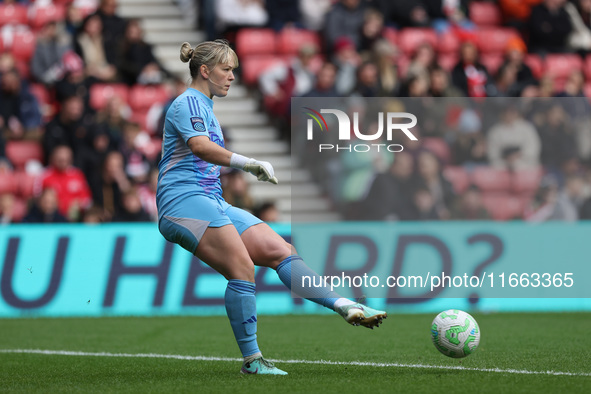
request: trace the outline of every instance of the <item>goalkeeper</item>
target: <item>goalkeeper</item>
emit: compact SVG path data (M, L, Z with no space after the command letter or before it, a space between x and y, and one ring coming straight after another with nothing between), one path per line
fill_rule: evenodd
M372 328L379 325L387 313L375 310L341 297L327 287L302 288L302 276L315 276L291 246L268 226L250 213L230 205L221 197L220 166L228 166L252 173L258 180L278 184L271 163L245 157L225 149L222 131L213 111L212 96L225 97L234 78L233 69L238 66L237 56L224 40L202 42L193 49L189 43L182 43L180 59L188 63L192 81L190 87L171 104L165 118L162 158L159 164L157 199L160 232L169 241L180 245L224 276L228 281L225 296L226 309L236 340L244 358L241 373L283 375L287 374L262 357L256 340L257 320L255 297L254 265L274 268L283 283L298 295L336 311L349 323Z

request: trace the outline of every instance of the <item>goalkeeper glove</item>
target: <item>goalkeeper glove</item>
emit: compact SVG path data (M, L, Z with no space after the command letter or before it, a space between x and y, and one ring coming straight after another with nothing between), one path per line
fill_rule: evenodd
M269 162L263 161L259 161L252 158L248 158L244 156L233 153L231 157L230 164L231 167L241 169L250 173L256 176L259 181L266 181L274 184L278 184L278 180L274 175L274 170L272 166Z

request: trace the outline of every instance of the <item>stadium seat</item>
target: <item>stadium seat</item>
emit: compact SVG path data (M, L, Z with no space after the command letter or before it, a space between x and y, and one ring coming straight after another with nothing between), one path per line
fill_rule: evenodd
M504 63L504 59L502 55L497 53L485 53L480 56L480 61L486 68L491 76L495 76L500 67Z
M385 27L382 33L383 38L387 40L396 47L398 47L398 31L395 29L391 27Z
M438 39L436 49L439 54L453 54L457 56L460 45L460 41L456 34L453 31L449 30L439 35L438 34Z
M31 28L37 31L44 27L48 22L53 21L59 21L65 19L66 11L63 5L51 4L42 6L31 6L30 9L28 21Z
M39 143L32 141L8 141L6 145L6 156L17 170L23 169L29 160L35 160L43 163L43 151L41 146Z
M121 84L93 84L90 90L90 106L96 110L100 110L104 108L109 100L114 96L120 97L123 101L127 102L129 91L127 85Z
M444 165L448 163L450 159L451 155L450 149L444 138L432 137L421 138L422 149L423 148L433 153Z
M19 61L29 62L35 50L36 42L36 38L33 32L26 30L14 32L11 48L10 50L16 60Z
M153 104L166 102L169 97L169 93L164 85L139 85L139 84L132 87L129 92L129 98L128 102L133 110L143 111L147 111Z
M539 55L531 54L527 54L524 59L524 63L528 66L529 66L534 76L534 77L538 79L542 77L543 73L543 64L542 60Z
M295 55L303 45L308 44L314 45L319 51L321 48L321 41L318 33L309 30L289 28L284 28L277 36L277 52L284 55Z
M438 64L445 70L449 72L451 72L453 69L457 64L459 60L459 57L457 53L449 53L445 54L440 54L438 57Z
M237 54L241 59L246 56L257 55L274 54L276 49L276 37L275 33L272 29L258 28L246 28L238 31L236 35L236 44Z
M551 54L546 57L544 64L544 71L554 77L556 81L565 81L571 73L576 70L583 70L583 63L580 57L574 54Z
M405 28L400 31L398 37L399 49L400 47L401 51L408 55L412 55L418 46L425 42L430 44L435 48L437 47L438 41L437 35L434 30L426 28Z
M13 173L8 171L0 171L0 195L7 193L12 194L16 192L17 188L16 179Z
M44 122L48 122L53 116L55 112L55 103L52 99L50 94L47 88L43 84L35 83L31 83L29 87L31 92L35 97L39 103Z
M28 11L27 6L19 4L0 4L0 26L3 26L7 24L27 24L27 13Z
M446 166L443 172L445 178L453 184L454 190L457 194L461 194L467 189L470 184L470 180L469 175L465 168L461 166Z
M472 22L478 26L496 26L500 25L502 21L502 17L501 12L497 5L491 2L485 2L478 1L469 3L469 18Z
M506 193L486 193L482 195L482 200L483 204L494 220L504 221L514 219L520 219L523 217L524 205L524 200Z
M490 167L478 167L472 172L471 177L472 183L480 188L484 192L509 192L511 188L511 179L510 174L507 170L503 170Z
M514 172L511 176L511 181L512 191L515 193L527 196L531 196L538 190L543 174L543 170L541 167L534 169L527 169L521 170Z
M16 184L16 191L18 195L22 198L26 200L32 198L34 194L35 185L39 178L38 176L30 174L24 171L20 170L15 172Z
M269 55L265 56L252 56L248 57L241 61L240 67L242 71L242 78L245 84L252 86L256 85L260 74L267 69L276 65L285 64L284 60L275 56Z
M485 28L474 31L473 35L476 41L478 47L481 53L492 53L503 54L506 48L508 40L514 37L519 37L519 33L515 29L509 28Z

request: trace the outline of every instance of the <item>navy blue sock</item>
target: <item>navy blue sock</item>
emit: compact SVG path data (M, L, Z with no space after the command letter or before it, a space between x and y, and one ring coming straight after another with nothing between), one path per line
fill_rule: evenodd
M225 294L225 304L228 317L237 342L243 356L246 357L260 352L256 339L257 323L257 319L255 293L255 284L247 281L234 279L229 280Z
M300 256L293 254L280 263L276 270L279 277L284 284L294 293L299 296L326 307L334 310L334 305L337 299L342 297L335 292L330 290L330 286L325 284L320 276L306 265ZM315 286L303 286L302 279L304 277L310 278L311 282ZM308 278L305 282L308 283Z

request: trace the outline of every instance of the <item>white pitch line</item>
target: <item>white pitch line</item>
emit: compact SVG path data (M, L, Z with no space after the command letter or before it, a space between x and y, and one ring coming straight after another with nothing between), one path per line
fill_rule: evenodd
M401 368L432 369L452 370L482 372L515 374L564 376L591 377L591 373L581 372L545 371L537 371L510 369L490 368L475 368L459 366L416 364L386 363L381 363L354 361L348 362L321 360L300 360L294 359L288 360L268 359L273 362L289 364L307 364L328 365L357 366ZM171 359L195 361L211 361L234 362L243 362L242 358L176 355L168 354L140 353L135 354L127 353L88 352L57 350L25 349L0 349L0 353L40 354L45 355L81 356L94 357L111 357L134 358L150 358Z

